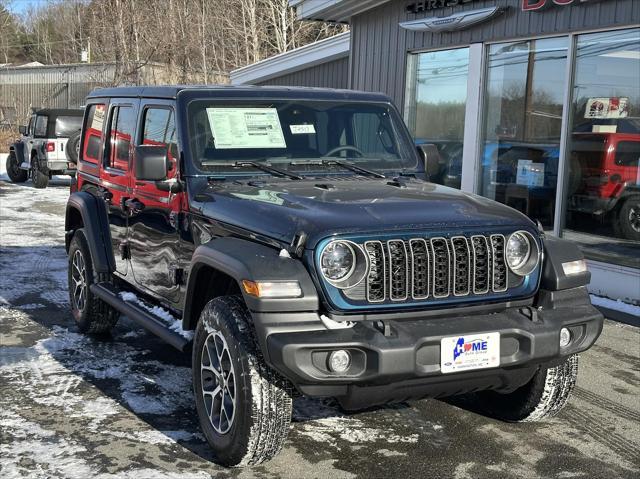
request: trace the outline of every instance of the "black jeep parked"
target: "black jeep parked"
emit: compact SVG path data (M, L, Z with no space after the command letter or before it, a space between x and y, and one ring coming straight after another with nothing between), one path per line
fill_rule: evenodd
M33 112L28 125L20 127L21 138L11 146L6 163L7 174L13 183L21 183L30 178L36 188L45 188L53 175L76 175L77 150L80 139L80 131L83 113L83 109L40 109Z
M194 393L201 426L221 465L255 465L276 455L288 434L294 394L335 397L346 410L409 399L474 393L477 407L506 421L531 421L551 417L563 408L575 384L579 353L591 347L602 330L603 316L591 305L586 286L591 279L580 250L569 242L547 236L524 215L501 204L426 181L425 164L390 98L379 94L319 89L237 87L145 87L96 90L89 96L85 113L77 176L68 204L66 218L70 302L78 328L85 333L107 333L123 313L182 351L192 347Z

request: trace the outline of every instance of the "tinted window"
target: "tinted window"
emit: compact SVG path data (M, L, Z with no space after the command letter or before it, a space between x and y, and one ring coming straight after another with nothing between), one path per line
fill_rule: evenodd
M617 165L626 166L633 166L637 167L640 166L640 141L620 141L617 145L615 157L615 161Z
M110 143L110 150L107 167L123 170L127 170L129 166L131 147L131 142L135 127L135 116L133 108L125 106L115 107L112 111L109 133Z
M84 134L83 147L83 160L97 163L101 152L103 141L103 129L106 109L104 104L95 104L88 107L87 118Z
M170 159L174 159L177 154L177 144L174 117L172 110L164 108L150 108L145 111L144 127L142 144L149 145L167 145Z
M56 118L55 129L55 133L56 137L69 137L81 129L82 117L78 116L60 116Z
M47 116L38 115L36 118L34 128L34 136L39 137L46 137L48 120Z

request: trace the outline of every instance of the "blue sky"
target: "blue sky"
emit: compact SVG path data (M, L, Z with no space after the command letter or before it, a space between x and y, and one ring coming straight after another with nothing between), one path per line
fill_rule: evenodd
M30 6L36 7L42 4L46 4L52 0L8 0L8 7L10 11L20 14L26 12Z

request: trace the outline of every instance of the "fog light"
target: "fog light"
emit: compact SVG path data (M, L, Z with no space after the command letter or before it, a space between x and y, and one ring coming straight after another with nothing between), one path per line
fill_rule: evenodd
M568 346L571 341L571 333L568 329L563 327L560 332L560 347L564 347Z
M351 362L351 357L348 351L344 350L338 350L332 352L329 357L328 365L330 370L337 373L343 373L347 371L350 366Z

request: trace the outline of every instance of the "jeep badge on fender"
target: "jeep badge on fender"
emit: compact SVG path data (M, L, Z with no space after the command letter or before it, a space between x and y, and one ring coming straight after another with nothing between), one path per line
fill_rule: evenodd
M476 407L497 418L516 422L546 419L562 409L575 385L579 353L592 346L601 332L604 317L591 305L586 286L591 278L580 250L570 242L546 236L531 220L508 206L429 182L429 144L416 148L391 99L381 94L322 89L250 87L126 87L96 90L87 99L79 148L77 183L65 210L70 304L78 329L87 334L107 334L123 314L182 351L192 350L194 400L201 427L220 465L256 465L277 455L288 435L294 394L335 397L344 409L355 410L395 401L473 393Z

